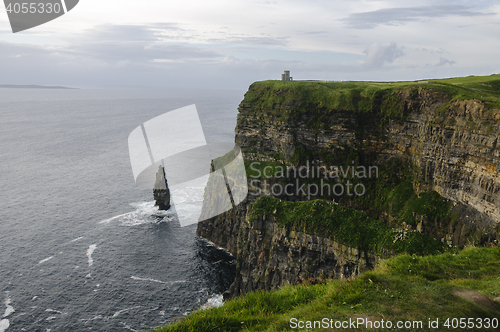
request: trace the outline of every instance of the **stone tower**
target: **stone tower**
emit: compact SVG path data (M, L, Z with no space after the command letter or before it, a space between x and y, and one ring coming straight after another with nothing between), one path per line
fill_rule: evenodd
M290 77L290 71L285 70L283 75L282 73L281 76L281 80L284 81L292 81L293 79L294 78Z

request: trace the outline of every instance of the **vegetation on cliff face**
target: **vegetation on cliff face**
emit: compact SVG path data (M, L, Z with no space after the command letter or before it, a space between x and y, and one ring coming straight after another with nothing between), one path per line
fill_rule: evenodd
M331 201L317 200L294 202L285 201L275 198L265 196L259 198L254 204L250 220L268 216L280 226L293 231L317 235L360 250L382 255L393 252L423 255L434 254L444 250L444 245L430 235L422 234L415 230L401 229L396 230L386 225L382 221L371 218L364 213L354 209L337 205Z
M339 183L350 181L352 189L359 184L364 186L365 195L337 196L333 193L313 196L328 201L333 201L357 210L358 215L352 218L370 219L370 224L375 222L387 228L393 227L402 229L406 226L411 226L414 230L420 224L432 225L438 222L451 223L456 223L458 215L451 210L451 202L434 191L417 193L414 188L414 183L423 186L424 179L418 177L415 167L399 159L392 159L377 166L377 176L369 178L355 178L349 171L344 179L332 179L321 176L316 178L298 178L300 184L315 185L319 188L325 184L331 187ZM295 179L280 176L282 170L286 170L292 164L277 162L258 162L246 161L247 178L265 180L272 184L276 183L283 187L289 183L295 187ZM326 164L334 164L329 159L343 161L340 168L364 166L366 170L374 161L361 151L344 149L335 159L334 153L320 155ZM399 242L396 246L386 241L380 242L381 238L374 237L371 241L379 244L380 248L376 249L372 244L348 241L348 237L343 237L341 242L346 245L363 246L363 250L368 250L375 252L382 248L395 250L399 252L419 253L417 247L408 248L404 249ZM325 218L340 218L340 216L327 214L323 217L318 215L314 217L295 221L295 223L307 223L321 218L328 224ZM283 200L282 204L287 204L286 210L292 210L304 202L284 202L290 198L285 195L276 197ZM267 199L261 199L255 207L259 214L266 213L263 208L269 204ZM420 254L428 254L441 247L430 244L434 242L429 240L429 248L424 250ZM309 234L314 228L300 227L296 224L295 229ZM479 236L472 238L470 243L475 243L480 240ZM291 221L288 215L279 219ZM272 196L270 191L264 194ZM412 237L424 236L412 234ZM362 228L364 223L358 224ZM270 211L275 211L273 206ZM307 200L307 196L301 199Z
M456 254L449 253L423 257L403 255L387 260L375 269L354 279L342 280L309 280L302 285L288 286L269 292L253 292L228 302L222 307L196 311L188 316L170 325L154 330L164 332L197 331L290 331L293 318L303 321L320 321L324 318L335 321L363 318L372 321L391 321L394 325L398 321L407 322L422 321L422 329L417 326L404 330L411 331L443 331L454 330L444 326L447 320L451 324L452 319L473 318L475 324L481 317L483 324L482 328L477 324L471 331L492 331L497 329L484 327L486 317L491 321L500 317L500 251L495 248L475 248L471 247ZM429 318L434 321L439 318L439 328L428 328ZM330 331L339 330L334 328L328 329L311 328L297 330L320 331ZM360 327L343 329L347 331L366 330Z
M331 194L314 197L329 200L335 199L338 203L365 212L370 218L382 220L391 227L419 226L425 232L441 239L452 233L453 244L482 243L490 241L490 235L485 236L474 226L460 224L460 220L470 215L455 207L459 188L475 198L460 203L474 202L476 211L495 211L498 206L495 196L498 174L498 155L496 138L500 133L500 74L484 77L470 77L429 81L384 83L374 82L297 82L263 81L252 84L240 106L239 122L237 126L237 139L249 161L258 160L261 171L266 167L274 173L281 167L297 166L316 161L316 165L350 167L378 165L379 177L361 179L348 175L339 179L299 179L302 183L319 185L322 180L332 186L338 183L362 184L366 189L363 196L336 196ZM295 182L296 179L280 179L276 177L265 181L273 183ZM295 197L291 200L304 200L310 197ZM288 201L282 194L275 197ZM470 175L468 167L472 167L474 174Z

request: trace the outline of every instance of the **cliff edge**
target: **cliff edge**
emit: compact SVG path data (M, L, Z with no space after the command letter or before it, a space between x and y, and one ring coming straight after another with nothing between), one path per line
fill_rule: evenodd
M240 105L235 135L236 143L242 148L247 170L249 194L244 202L232 210L198 224L197 234L230 251L237 258L237 277L227 297L246 293L256 289L270 289L289 283L294 284L317 278L343 278L372 267L379 259L401 252L427 254L469 244L498 244L500 222L500 150L497 143L500 132L500 74L486 77L472 77L422 82L379 83L373 82L295 82L265 81L252 84ZM316 200L321 208L312 205Z

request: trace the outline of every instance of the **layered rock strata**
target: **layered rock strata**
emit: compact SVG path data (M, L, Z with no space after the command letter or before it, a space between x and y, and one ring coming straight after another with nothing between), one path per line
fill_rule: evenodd
M397 90L391 95L402 115L397 118L384 118L383 113L361 114L342 107L329 107L294 95L293 89L266 90L278 100L271 104L256 92L259 83L254 83L240 105L236 133L236 142L245 153L246 160L287 162L294 159L300 149L317 153L349 148L374 157L379 164L396 157L413 166L421 181L413 183L415 192L422 193L433 190L451 202L452 208L457 217L453 222L435 219L427 215L419 216L417 230L431 234L450 245L466 244L477 241L494 243L499 240L500 216L500 149L498 145L500 134L500 111L487 106L483 101L453 99L441 92L421 87L415 87ZM237 295L258 289L269 289L289 283L294 284L310 278L345 276L371 266L378 258L353 248L348 248L316 234L303 234L278 227L271 218L250 222L249 215L256 196L249 195L246 201L227 213L199 223L197 234L230 251L237 259L237 276L230 290L230 295ZM382 214L378 217L391 223L390 216Z

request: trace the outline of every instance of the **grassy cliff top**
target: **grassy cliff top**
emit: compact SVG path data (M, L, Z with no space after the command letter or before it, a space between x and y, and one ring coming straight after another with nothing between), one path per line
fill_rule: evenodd
M484 102L487 108L500 108L500 73L488 76L473 76L444 79L427 80L407 82L333 81L283 81L273 80L254 82L245 96L244 102L251 102L258 101L263 108L271 108L276 104L291 104L299 102L307 105L313 104L318 107L328 109L358 110L369 106L382 93L386 94L400 90L420 88L440 92L445 95L451 100L475 99Z

